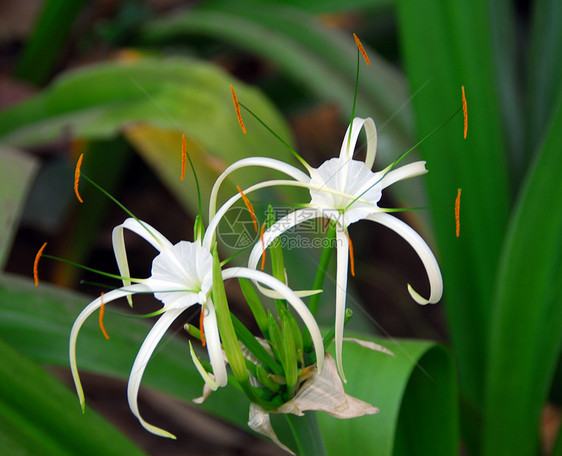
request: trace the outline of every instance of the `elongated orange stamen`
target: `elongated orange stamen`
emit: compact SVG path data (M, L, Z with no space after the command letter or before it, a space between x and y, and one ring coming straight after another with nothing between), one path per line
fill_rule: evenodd
M260 233L260 238L262 245L263 252L262 255L261 266L261 270L263 271L265 267L266 251L265 249L264 234L266 223L265 221L262 225Z
M463 109L464 127L464 139L468 138L467 137L468 124L467 103L464 86L461 86L462 92L462 105Z
M74 190L77 198L80 203L84 202L79 193L80 170L83 158L83 154L81 154L77 162L75 170Z
M352 242L350 237L348 233L346 233L348 240L349 249L350 259L350 268L352 276L355 276L354 261L354 251Z
M37 287L39 283L38 271L38 267L39 261L43 253L43 252L47 245L46 241L38 251L35 258L33 266L33 273L35 285Z
M368 56L361 42L355 33L353 35L355 42L366 63L369 67L370 64L370 61Z
M187 145L185 135L182 135L182 161L181 176L181 180L184 180L185 174L186 165L187 157Z
M101 304L99 310L99 325L102 332L104 336L108 341L110 338L104 326L103 322L103 318L105 310L105 305L103 300L104 296L104 295L103 291L100 296Z
M458 188L455 203L455 212L456 232L456 237L460 237L460 210L461 188Z
M250 201L239 186L237 186L237 188L244 202L250 213L254 226L256 232L258 232L258 227L257 218L256 218L254 209Z
M206 342L204 330L204 318L205 306L203 305L200 312L199 324L201 339L202 346L204 347L206 346Z
M245 128L243 120L241 115L239 103L236 95L232 85L230 85L230 88L232 93L233 101L238 121L242 130L245 135L247 132Z

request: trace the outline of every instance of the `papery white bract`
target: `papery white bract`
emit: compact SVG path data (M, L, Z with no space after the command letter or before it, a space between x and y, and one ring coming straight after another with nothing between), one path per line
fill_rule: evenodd
M322 372L317 372L308 380L301 385L294 397L275 410L267 411L256 404L251 403L248 424L250 428L259 433L268 437L280 447L293 454L291 450L281 443L272 427L270 417L270 413L292 414L302 416L305 411L322 411L340 419L346 419L379 413L379 409L366 402L346 394L341 380L338 375L337 369L333 358L327 353L325 360L325 366Z
M435 303L441 299L443 288L441 273L437 262L427 243L408 225L378 206L383 190L395 182L427 173L425 162L419 161L396 168L392 165L381 171L375 172L371 171L376 155L377 137L376 126L371 118L354 118L344 137L339 157L328 160L316 169L307 166L308 175L289 164L269 158L254 158L241 160L228 167L217 180L211 194L210 215L214 215L219 186L236 169L251 166L262 166L283 172L295 180L272 180L256 184L244 190L246 194L261 188L279 185L304 187L309 189L311 198L306 208L296 210L279 220L263 234L263 243L257 243L251 253L248 266L255 269L263 252L275 238L294 226L308 220L321 217L330 218L336 222L337 249L337 260L335 329L336 361L340 375L345 380L342 365L342 348L349 255L349 240L346 227L360 220L370 220L386 226L401 235L414 249L422 261L427 272L431 289L429 298L423 298L408 284L408 290L413 299L420 304ZM366 131L367 149L364 162L353 160L353 154L361 129ZM225 213L241 196L235 195L226 202L216 214ZM269 297L276 297L275 293L261 289ZM216 226L210 226L207 233L216 231Z

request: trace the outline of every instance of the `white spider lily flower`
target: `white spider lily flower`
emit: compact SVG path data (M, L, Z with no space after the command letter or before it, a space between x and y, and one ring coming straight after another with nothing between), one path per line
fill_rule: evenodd
M371 118L355 118L345 134L339 157L328 160L316 169L308 167L309 176L291 165L269 158L254 158L241 160L228 167L217 180L212 192L210 204L210 214L214 215L219 186L234 170L248 166L260 166L277 170L293 178L294 180L272 180L256 184L244 190L246 194L258 189L278 185L288 185L309 188L311 199L307 207L296 210L279 220L263 233L263 242L256 243L250 255L249 266L255 269L262 254L272 241L294 226L315 218L326 217L336 221L337 253L335 339L336 361L340 375L345 380L342 365L342 349L349 255L349 240L346 227L360 220L370 220L390 228L404 238L414 249L424 264L430 284L430 297L424 298L408 284L407 288L413 299L420 304L436 303L441 299L443 288L442 278L438 263L426 242L408 225L377 206L385 188L398 181L421 175L427 172L424 161L419 161L396 168L392 165L381 171L375 172L371 170L375 160L377 143L377 134L374 122ZM367 149L364 162L352 159L359 134L364 127L366 135ZM223 213L241 197L235 194L216 214ZM264 290L268 296L276 297L274 293ZM207 235L217 227L210 225Z
M198 239L196 242L181 241L174 245L159 232L148 224L136 219L130 218L113 230L113 247L124 286L110 292L92 301L78 316L71 330L69 349L71 370L81 405L84 410L85 401L76 363L76 343L79 330L87 318L104 304L123 297L130 297L136 293L151 293L164 304L160 316L143 342L134 362L129 379L127 392L129 405L133 413L148 431L161 436L175 438L172 434L145 421L140 414L138 407L138 394L144 370L156 347L171 324L188 308L196 304L201 304L203 315L202 319L207 348L213 372L212 374L202 371L202 367L192 351L192 357L207 386L213 390L226 385L228 379L215 310L211 299L213 268L213 258L209 249L205 248ZM283 283L263 272L245 268L230 268L222 271L224 279L241 277L260 282L281 295L292 305L303 320L312 336L318 361L318 368L321 369L324 356L322 336L314 318L302 300ZM146 279L129 279L129 269L124 242L124 229L132 231L143 238L158 250L159 254L154 258L150 277Z

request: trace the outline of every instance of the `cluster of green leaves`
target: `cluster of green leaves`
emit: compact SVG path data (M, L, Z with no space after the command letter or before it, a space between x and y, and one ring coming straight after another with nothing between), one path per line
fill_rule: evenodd
M562 10L557 0L537 0L529 30L519 31L511 2L451 2L403 0L355 0L344 8L369 8L372 15L395 8L402 44L405 75L368 48L374 70L360 81L357 113L380 122L393 118L381 132L381 160L390 162L414 143L414 120L419 138L436 128L460 104L460 85L465 86L469 104L469 137L463 141L460 124L450 124L424 144L422 152L429 166L427 195L432 208L450 207L458 188L462 186L461 237L455 239L452 212L435 209L432 222L445 280L448 325L460 379L460 391L455 388L455 366L445 348L428 342L392 341L393 359L348 343L344 352L348 393L381 407L382 414L345 421L318 416L328 454L349 454L354 451L380 455L405 454L454 454L459 444L456 401L460 397L463 439L473 454L536 454L540 413L547 399L562 344L562 312L557 304L556 284L562 280L562 182L556 174L562 167L562 60L555 58L562 51ZM182 132L187 134L191 156L196 161L203 194L207 195L221 165L253 154L292 160L286 150L250 117L251 134L243 137L233 114L229 86L235 80L214 66L194 59L143 57L97 65L64 75L31 100L0 113L0 143L11 147L2 149L0 264L4 263L36 165L19 150L67 136L87 142L89 174L115 182L121 177L118 166L109 175L104 164L128 148L121 135L147 162L189 213L197 212L195 186L178 180L178 153ZM315 99L335 104L348 121L355 82L355 49L352 37L322 23L312 13L342 11L342 2L306 2L306 7L277 2L239 2L211 1L187 12L145 23L136 35L136 43L158 51L164 46L202 37L228 43L271 63ZM83 450L92 437L67 426L103 429L104 437L113 436L90 414L82 420L71 419L72 408L37 400L38 416L16 400L48 389L57 398L58 384L31 364L67 365L67 332L88 299L43 285L35 290L28 281L6 276L0 279L0 337L13 348L2 345L7 377L16 390L0 390L0 421L0 441L14 453L73 452L75 441L66 443L65 434L84 435ZM126 379L136 349L148 329L141 322L107 318L112 340L106 343L94 326L83 330L79 352L81 369ZM146 384L187 401L200 394L201 382L181 342L172 340L147 372ZM67 30L82 1L73 2L72 15L61 15L57 0L48 0L35 35L18 69L19 77L30 79L29 63L41 61L41 83L56 61L58 47L42 37ZM238 389L229 388L211 395L205 409L245 428L248 402ZM236 81L237 94L278 134L291 143L289 129L271 103L258 91ZM92 236L102 206L85 204L77 227L88 227ZM400 188L402 199L418 206L419 181ZM411 106L401 107L408 94L406 79L413 91L423 87ZM80 255L86 229L70 244L69 251ZM262 178L255 172L237 175L239 181ZM118 437L111 437L105 451L115 451ZM124 440L120 453L136 454ZM20 380L9 376L21 370L30 373ZM267 319L259 325L263 332L271 329ZM304 265L288 260L287 269ZM18 441L31 442L24 449ZM560 438L555 451L562 451Z

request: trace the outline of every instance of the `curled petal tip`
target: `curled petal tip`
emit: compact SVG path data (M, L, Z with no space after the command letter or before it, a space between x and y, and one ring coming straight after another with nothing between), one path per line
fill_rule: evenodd
M411 296L417 303L421 305L432 304L436 303L439 299L434 300L430 300L423 298L420 294L416 292L410 284L407 285L409 292Z

